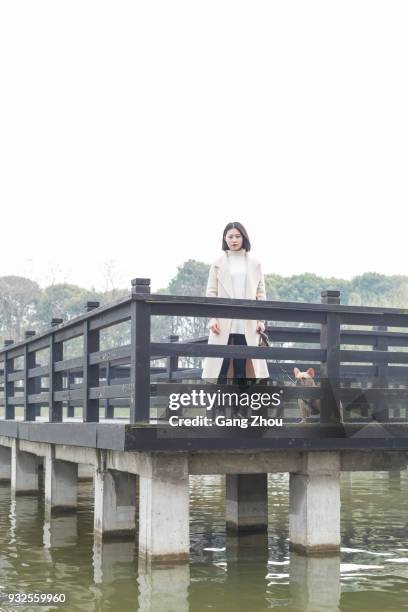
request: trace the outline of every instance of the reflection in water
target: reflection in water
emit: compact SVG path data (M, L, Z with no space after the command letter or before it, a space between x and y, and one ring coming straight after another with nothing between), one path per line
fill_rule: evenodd
M225 534L225 480L221 477L192 477L190 494L191 526L191 564L152 566L137 559L137 547L134 542L102 542L93 535L92 483L79 483L78 515L58 516L44 523L43 490L38 497L18 497L11 502L9 485L0 485L0 589L5 590L66 592L69 602L67 610L106 610L166 612L233 611L258 612L270 609L288 612L319 611L331 612L400 610L407 607L408 577L408 514L407 509L408 479L405 471L397 475L386 472L342 474L342 555L334 557L309 558L288 552L288 476L283 474L269 478L269 534L249 534L236 537Z
M67 515L49 518L44 520L43 542L45 548L57 548L73 546L77 545L77 517L76 513L71 515Z
M165 565L167 564L152 565L143 559L140 559L138 564L139 608L139 612L154 612L162 610L166 612L189 612L189 605L188 593L190 582L190 568L188 563Z
M124 541L104 541L99 534L95 534L94 538L93 555L94 581L97 585L104 582L114 582L117 576L117 571L120 567L133 566L135 555L137 551L134 540Z
M340 555L320 557L307 557L291 552L289 568L290 594L293 605L306 612L325 612L329 610L333 612L339 611L341 590L340 583Z

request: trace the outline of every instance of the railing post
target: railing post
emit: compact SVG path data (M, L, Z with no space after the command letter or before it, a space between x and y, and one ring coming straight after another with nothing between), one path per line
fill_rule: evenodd
M89 399L90 388L99 386L99 364L90 364L89 359L90 353L99 351L100 343L100 335L99 330L90 330L90 320L89 318L84 321L84 352L83 375L83 422L99 422L99 399ZM88 313L99 306L99 302L87 302L86 307Z
M150 293L150 279L140 278L132 279L131 326L131 362L130 379L131 383L130 402L130 422L143 421L149 422L150 416L150 307L146 300Z
M380 399L374 403L375 407L375 416L376 420L383 423L389 421L389 408L387 400L382 400ZM388 363L379 362L376 369L377 386L380 388L388 388ZM388 351L388 338L380 335L377 337L374 349L384 351ZM375 331L387 331L387 326L382 325L374 327ZM380 398L382 394L379 392ZM384 401L386 402L384 406Z
M63 389L63 377L61 371L55 372L55 363L63 360L63 342L55 342L55 338L53 333L50 334L49 355L49 422L62 422L63 402L54 400L54 393Z
M70 389L71 385L75 384L75 376L71 371L67 371L67 388ZM71 418L75 416L75 406L71 405L70 404L68 400L67 411L67 417Z
M5 419L15 420L15 406L10 404L9 399L14 397L15 392L14 381L8 381L7 379L8 375L14 371L14 359L8 359L8 352L6 351L4 355L4 401ZM4 341L4 346L10 346L15 342L9 338Z
M172 380L172 373L178 370L178 355L173 355L175 356L171 356L167 357L167 366L166 364L168 380ZM172 343L176 343L180 340L178 335L173 335L173 334L168 337L169 342Z
M326 321L321 325L320 342L320 348L326 351L326 361L322 362L320 373L322 393L320 419L321 423L336 422L341 422L341 415L339 395L340 381L340 315L336 313L326 312ZM340 291L321 291L321 304L340 304Z
M29 369L36 367L36 356L35 352L29 352L29 345L27 341L24 347L24 421L35 421L37 412L37 408L36 404L30 404L29 399L29 395L33 394L36 391L34 378L29 378ZM35 332L30 330L24 333L24 337L26 340L35 335Z
M108 397L105 401L105 419L110 419L114 418L114 406L111 405ZM106 386L109 386L111 381L111 365L109 361L107 361L105 366L105 370Z

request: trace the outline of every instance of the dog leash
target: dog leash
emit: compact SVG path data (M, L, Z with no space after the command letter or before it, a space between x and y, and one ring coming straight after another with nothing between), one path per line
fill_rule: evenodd
M291 382L295 385L297 384L297 381L292 378L289 374L281 365L277 360L269 360L272 362L278 365L278 366L283 373L288 377ZM260 331L258 332L263 342L265 343L266 347L270 347L270 344L269 339L266 333Z

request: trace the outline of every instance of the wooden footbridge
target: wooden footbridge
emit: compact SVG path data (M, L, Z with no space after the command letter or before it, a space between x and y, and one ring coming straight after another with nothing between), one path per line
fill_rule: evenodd
M323 291L321 304L240 300L151 294L149 279L134 279L129 297L105 306L89 302L85 314L65 322L54 318L49 329L39 333L27 332L23 342L6 341L0 355L0 404L4 407L0 425L0 479L10 479L12 495L38 492L38 469L43 465L47 514L75 511L78 464L90 464L94 477L95 503L95 532L104 537L130 536L135 530L136 488L139 484L139 553L153 560L185 560L189 553L188 474L225 474L227 479L227 526L237 530L265 529L267 521L267 472L290 472L290 539L292 547L308 553L339 550L339 471L406 468L408 445L408 310L341 305L339 291ZM170 427L167 399L175 388L190 389L201 382L201 369L181 366L183 357L209 357L267 358L271 381L283 389L283 401L279 409L269 408L268 416L282 417L284 426L254 428ZM271 347L221 346L207 345L207 338L182 339L172 336L165 342L151 342L151 317L210 317L266 320ZM123 324L129 328L130 342L102 349L102 334ZM301 424L297 400L320 399L320 414ZM293 366L303 371L312 366L316 373L316 387L293 385ZM75 357L67 356L67 344L78 337L82 345ZM191 409L181 409L184 415L192 414Z

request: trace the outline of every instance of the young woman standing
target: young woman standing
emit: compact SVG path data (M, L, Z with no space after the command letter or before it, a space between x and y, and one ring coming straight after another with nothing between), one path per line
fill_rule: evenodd
M206 293L206 297L219 297L237 299L266 300L264 280L260 263L249 255L251 246L247 231L240 222L227 223L222 238L222 246L223 254L214 263L210 269ZM249 378L264 379L269 377L266 361L262 359L244 359L214 358L205 358L202 375L204 379L216 379L220 384L228 379L245 379ZM264 321L231 319L227 318L217 319L212 318L210 322L209 344L224 345L229 344L255 346L259 345L259 332L265 330Z

